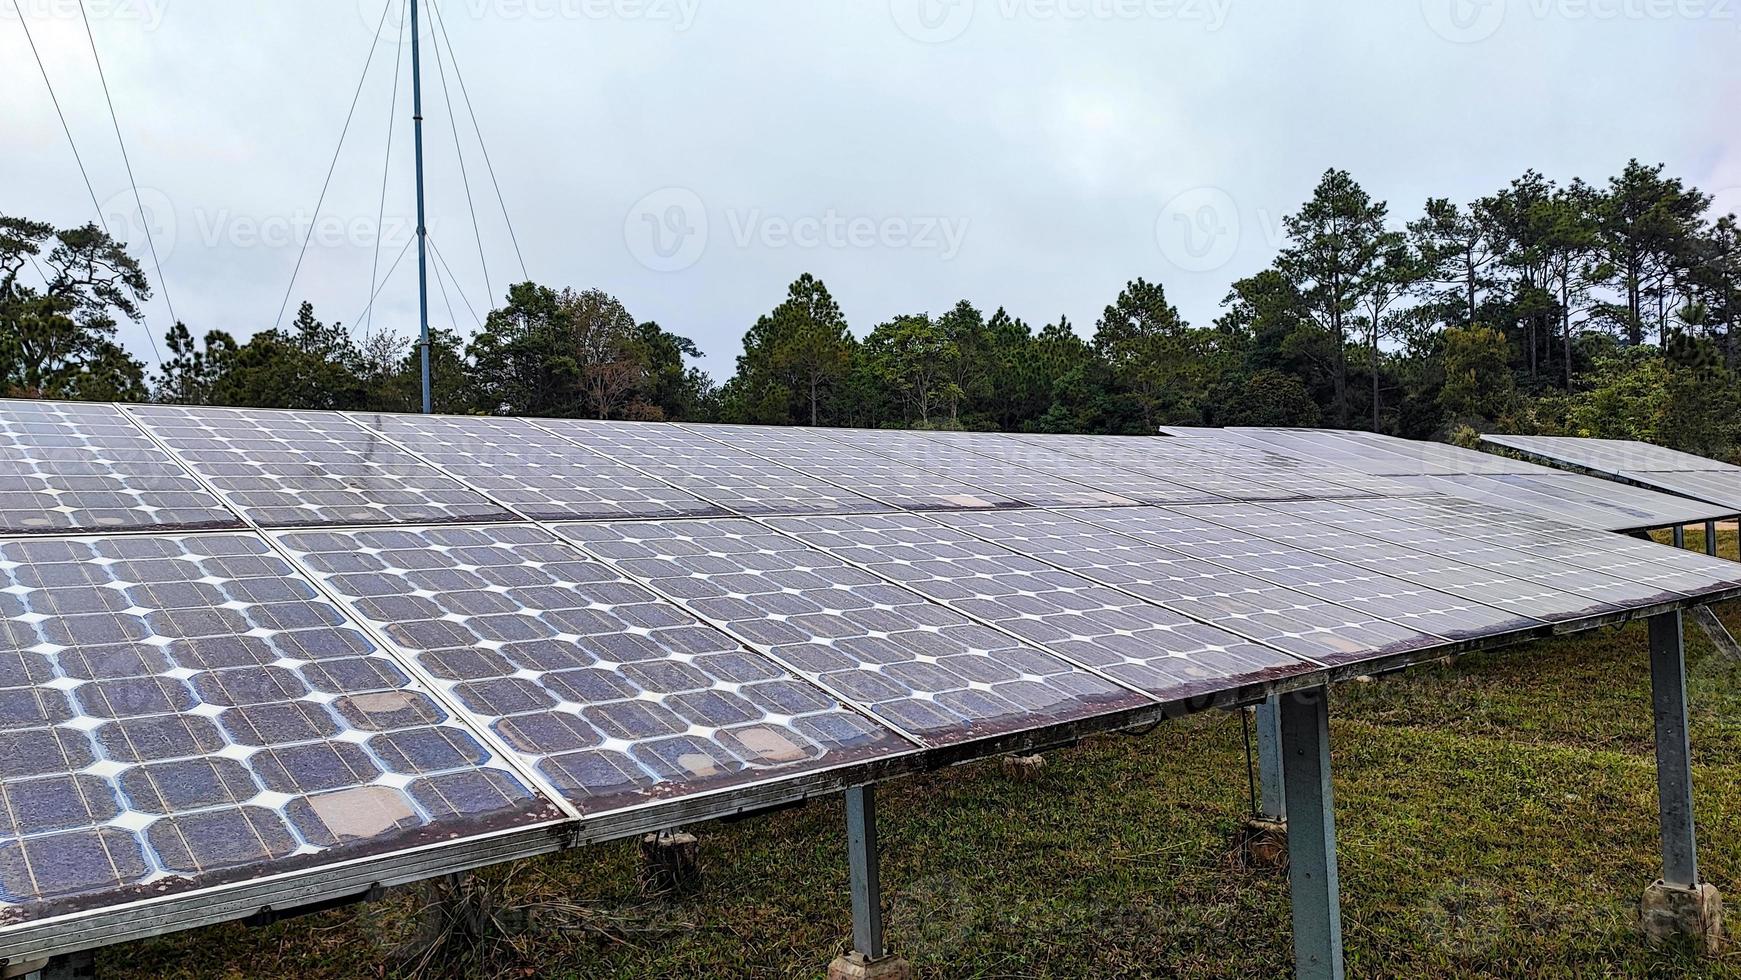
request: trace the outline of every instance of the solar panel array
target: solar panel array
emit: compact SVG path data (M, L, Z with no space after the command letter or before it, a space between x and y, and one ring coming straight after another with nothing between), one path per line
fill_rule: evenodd
M1184 447L1235 447L1277 453L1330 465L1387 481L1386 496L1406 496L1409 492L1439 494L1535 514L1598 530L1642 530L1731 518L1741 509L1741 501L1718 506L1631 487L1616 487L1612 483L1527 462L1445 444L1413 441L1367 432L1336 430L1251 428L1213 429L1169 427L1170 441ZM1395 484L1404 484L1413 490L1398 493Z
M0 958L64 948L66 912L92 942L247 913L237 888L267 904L422 875L525 853L775 804L902 771L1154 720L1169 711L1251 700L1267 690L1399 666L1453 647L1502 642L1741 592L1735 566L1510 510L1473 505L1358 471L1353 454L1322 462L1220 441L819 430L0 401L0 840Z
M1624 480L1639 486L1674 494L1734 511L1741 510L1741 467L1637 441L1566 437L1483 435L1483 442L1557 464L1574 467L1612 479Z

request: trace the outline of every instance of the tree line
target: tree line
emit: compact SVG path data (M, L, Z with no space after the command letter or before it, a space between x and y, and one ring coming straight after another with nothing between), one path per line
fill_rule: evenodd
M948 310L907 313L856 333L821 280L804 274L746 332L733 376L719 385L691 364L701 353L689 338L636 318L608 292L516 284L474 335L436 328L430 346L435 407L442 412L1046 432L1153 433L1160 424L1356 426L1413 438L1465 439L1481 429L1641 438L1728 459L1741 441L1737 307L1741 305L1741 237L1735 216L1713 214L1710 195L1638 160L1604 183L1560 182L1532 170L1475 202L1434 198L1400 219L1343 170L1325 172L1309 199L1284 220L1280 252L1268 267L1233 283L1213 323L1190 325L1169 301L1161 281L1131 280L1086 332L1062 317L1035 327L1015 313L962 300ZM0 215L0 383L8 395L299 408L416 411L420 404L420 352L405 338L321 321L306 302L289 328L257 331L244 342L219 329L197 337L182 323L168 331L162 365L153 372L114 341L119 322L139 319L151 285L126 248L93 225L69 229Z

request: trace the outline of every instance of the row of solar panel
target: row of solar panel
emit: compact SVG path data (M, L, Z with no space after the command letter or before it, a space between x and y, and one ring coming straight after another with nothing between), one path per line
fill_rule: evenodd
M1333 499L1422 490L1257 449L1233 453L1167 445L1164 439L994 436L961 433L868 432L497 418L378 415L0 400L0 534L194 529L251 526L271 528L502 521L991 509L1024 506L1101 506L1236 500Z
M1664 493L1553 469L1529 462L1438 443L1416 442L1373 433L1336 430L1278 429L1178 429L1168 430L1183 441L1227 447L1262 448L1337 465L1348 470L1385 477L1423 491L1446 494L1479 503L1527 511L1597 530L1640 530L1728 519L1741 512L1741 480L1724 496L1690 492L1684 483L1703 479L1690 473L1671 486L1647 478L1635 480L1668 492Z
M1741 467L1637 441L1538 436L1487 435L1482 438L1487 444L1649 488L1722 507L1741 510Z
M1741 568L1647 544L1448 500L1395 498L1296 503L977 511L395 527L12 539L0 553L0 921L15 921L577 814L590 815L1092 718L1489 639L1529 635L1629 610L1741 590Z

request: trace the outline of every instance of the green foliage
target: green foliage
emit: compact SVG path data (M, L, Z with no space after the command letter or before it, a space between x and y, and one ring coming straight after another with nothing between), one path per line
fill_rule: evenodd
M1449 330L1444 335L1444 379L1440 401L1450 417L1466 424L1489 425L1515 408L1517 391L1510 365L1510 345L1502 334L1488 327L1476 326Z
M50 224L0 215L0 394L95 399L141 399L145 396L144 367L114 341L119 319L141 320L141 306L151 295L147 278L125 246L94 225L56 230ZM41 285L28 285L21 276L27 268Z

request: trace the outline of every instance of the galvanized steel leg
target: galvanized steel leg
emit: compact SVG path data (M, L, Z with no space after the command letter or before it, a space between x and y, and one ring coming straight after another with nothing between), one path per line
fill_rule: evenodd
M1706 523L1705 533L1706 553L1711 556L1716 557L1718 552L1717 535L1717 525L1716 521L1711 521Z
M55 957L35 975L38 980L93 980L97 975L94 952L84 951Z
M1671 886L1690 889L1698 885L1685 677L1681 614L1677 611L1658 615L1649 620L1652 685L1664 883Z
M846 808L854 948L866 961L881 960L885 954L880 892L878 844L874 786L864 786L846 790Z
M1291 693L1280 702L1280 737L1284 758L1284 781L1289 818L1290 881L1297 976L1303 980L1340 980L1344 977L1328 719L1328 688Z
M1283 775L1283 753L1280 728L1280 707L1281 695L1271 695L1255 709L1255 724L1257 736L1260 788L1259 810L1262 818L1279 823L1287 820L1288 811Z
M1685 545L1685 527L1677 524L1673 529L1672 534L1672 541L1675 548L1680 549L1684 549Z

